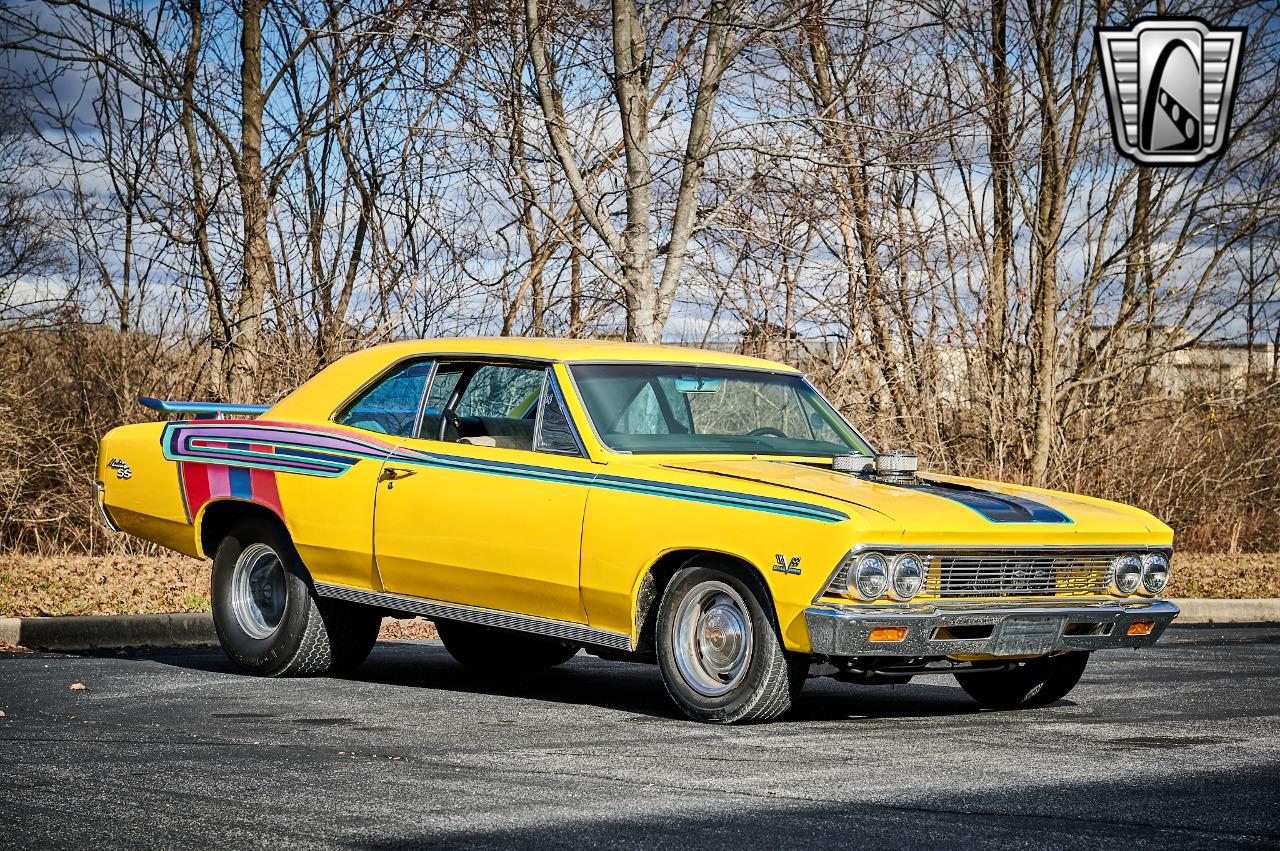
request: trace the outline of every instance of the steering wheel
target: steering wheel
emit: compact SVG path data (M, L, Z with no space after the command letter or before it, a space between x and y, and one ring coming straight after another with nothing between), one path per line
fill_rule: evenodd
M786 434L777 428L767 427L760 427L748 432L746 436L756 437L757 436L773 436L781 438L786 438Z

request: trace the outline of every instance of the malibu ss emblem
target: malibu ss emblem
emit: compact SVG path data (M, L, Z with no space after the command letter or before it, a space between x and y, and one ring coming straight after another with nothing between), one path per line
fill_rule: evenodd
M115 470L118 479L130 479L132 475L131 467L122 459L116 458L111 458L106 466Z
M801 575L801 570L799 566L801 561L800 557L793 557L789 560L782 554L780 553L775 555L775 563L772 568L774 571L786 574L797 575Z

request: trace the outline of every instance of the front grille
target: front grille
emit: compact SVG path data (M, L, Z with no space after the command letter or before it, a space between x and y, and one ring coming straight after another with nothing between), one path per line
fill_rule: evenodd
M1057 553L1008 551L975 553L932 553L927 555L929 566L923 595L943 598L960 597L1080 596L1107 593L1110 583L1110 564L1116 553L1072 552Z

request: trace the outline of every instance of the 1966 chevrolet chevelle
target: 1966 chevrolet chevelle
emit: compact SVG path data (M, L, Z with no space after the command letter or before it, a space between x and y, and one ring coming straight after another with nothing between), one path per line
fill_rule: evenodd
M656 661L671 697L691 718L722 723L771 719L786 711L807 676L829 676L855 683L900 683L920 674L950 673L977 703L992 708L1034 707L1060 700L1077 683L1093 650L1151 646L1178 612L1159 596L1169 579L1172 532L1141 510L1094 498L919 472L911 454L880 454L795 370L772 362L722 353L605 342L497 339L398 342L353 354L332 365L273 407L142 401L188 419L117 427L102 439L97 476L100 505L112 526L194 557L213 556L212 598L216 629L229 656L249 671L270 676L341 672L366 659L384 614L429 616L458 662L496 671L554 666L583 650L606 658Z

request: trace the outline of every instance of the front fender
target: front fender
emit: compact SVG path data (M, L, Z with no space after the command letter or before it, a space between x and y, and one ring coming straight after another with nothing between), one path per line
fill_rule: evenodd
M832 522L724 505L667 498L654 495L593 488L588 497L583 529L580 579L583 602L591 626L631 635L634 644L638 638L637 614L641 604L642 583L653 567L674 554L708 553L735 559L756 569L770 591L785 647L792 651L809 652L809 640L803 612L824 585L859 533L861 517ZM774 570L780 555L787 570Z

